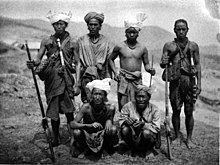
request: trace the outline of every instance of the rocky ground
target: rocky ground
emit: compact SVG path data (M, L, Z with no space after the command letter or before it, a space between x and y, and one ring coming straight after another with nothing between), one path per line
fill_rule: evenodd
M25 69L25 62L27 58L25 53L20 51L7 49L7 50L0 53L0 116L0 164L51 164L50 154L43 130L41 126L41 114L34 85L29 70ZM129 152L122 152L116 151L111 157L109 156L96 158L97 157L75 158L71 157L69 150L70 148L68 140L69 135L67 130L65 117L61 115L61 125L60 129L61 137L61 145L54 148L55 152L56 162L55 164L148 164L194 164L214 164L219 164L219 105L210 105L198 100L196 105L195 118L195 124L193 136L198 148L191 150L187 149L184 143L181 146L171 145L173 158L171 161L167 157L167 147L164 126L161 122L162 132L162 145L153 159L147 160L140 155L133 158ZM158 73L154 80L155 91L152 97L152 102L156 104L161 110L162 119L164 119L164 84L160 79L161 72L158 65L156 66ZM203 94L207 93L213 97L219 96L219 77L208 75L208 78L204 78L204 89ZM184 115L182 112L181 117L181 125L182 139L185 139L186 133L184 123ZM116 94L115 83L113 83L113 89L109 96L109 100L116 103ZM38 80L43 101L45 109L46 107L42 81ZM80 104L78 96L76 99L77 106ZM114 120L117 121L118 111Z

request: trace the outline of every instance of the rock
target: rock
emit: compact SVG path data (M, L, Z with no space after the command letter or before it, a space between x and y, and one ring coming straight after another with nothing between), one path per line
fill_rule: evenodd
M51 164L52 162L50 158L45 158L47 159L43 159L40 161L41 162L37 164Z
M22 157L22 161L25 163L30 163L31 162L31 158L29 157L24 157L26 156Z

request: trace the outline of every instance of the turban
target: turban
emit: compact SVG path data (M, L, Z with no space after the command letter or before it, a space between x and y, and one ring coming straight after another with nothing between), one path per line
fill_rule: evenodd
M49 11L47 15L47 18L50 20L51 24L52 24L59 21L60 20L65 21L63 22L69 23L70 20L72 16L72 13L69 11L68 13L62 12Z
M145 85L138 85L137 87L137 91L135 92L138 92L142 90L146 92L150 95L152 94L152 92L151 88L150 88Z
M102 13L98 14L100 13L92 12L90 12L87 14L86 15L84 18L85 22L87 23L91 20L89 19L93 19L93 18L98 20L101 25L104 21L104 14Z
M134 28L138 31L140 31L142 29L143 23L144 21L147 17L145 13L138 13L136 16L136 21L124 21L124 25L126 30L130 28Z
M110 84L111 78L106 78L102 80L93 80L93 81L88 83L86 86L91 91L95 88L106 91L107 93L107 95L110 91Z

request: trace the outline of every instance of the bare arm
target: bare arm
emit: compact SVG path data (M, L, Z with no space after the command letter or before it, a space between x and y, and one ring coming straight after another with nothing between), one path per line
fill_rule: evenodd
M170 44L166 43L163 48L163 54L162 55L160 64L161 68L165 68L165 67L169 62L169 58L168 54L169 52L169 48L168 50L169 45Z
M142 58L144 66L144 67L146 71L147 72L153 75L155 75L155 73L156 73L154 68L151 68L151 67L149 63L148 55L148 51L146 47L145 46Z
M197 71L196 75L198 80L198 85L197 83L198 89L198 94L200 94L201 90L201 68L200 59L199 48L197 44L195 42L193 45L193 51L194 63Z
M36 66L40 64L42 58L46 51L46 39L43 39L41 43L39 51L35 59L34 58L35 66Z
M115 77L117 75L117 73L114 61L118 56L120 52L120 47L119 46L115 46L112 53L111 54L109 58L109 63L110 67L112 70L114 74Z
M116 109L114 105L110 105L109 110L110 114L109 112L109 116L110 118L106 121L105 126L106 131L109 132L110 131L113 124L113 120L115 113L115 109Z
M92 124L87 124L81 123L81 119L82 120L84 115L88 110L90 107L88 104L84 104L81 109L78 113L75 118L70 124L72 129L81 129L85 128L92 127Z
M40 63L42 58L46 51L46 39L43 39L40 46L40 49L35 59L31 61L27 61L26 63L28 68L31 69L35 67L33 66L38 66Z

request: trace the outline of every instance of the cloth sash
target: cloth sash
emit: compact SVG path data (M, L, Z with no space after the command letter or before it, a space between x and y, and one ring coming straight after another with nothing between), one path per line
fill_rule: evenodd
M120 80L119 85L118 92L124 95L127 95L129 101L134 100L134 93L138 85L142 84L142 75L140 71L130 72L126 70L122 69L120 71Z

